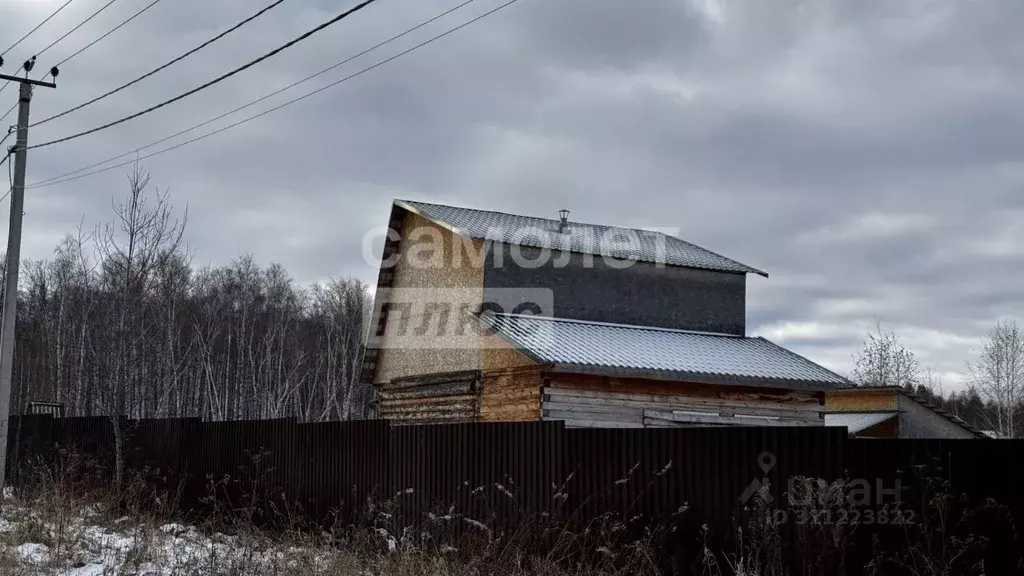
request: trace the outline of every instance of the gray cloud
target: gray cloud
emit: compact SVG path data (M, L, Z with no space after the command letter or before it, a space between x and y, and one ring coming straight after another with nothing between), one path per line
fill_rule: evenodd
M955 0L779 2L706 0L624 3L607 0L523 0L455 35L284 110L193 145L144 161L156 184L170 186L176 203L190 207L188 239L198 264L221 264L246 251L262 262L280 261L301 283L352 274L372 282L375 268L361 257L364 234L385 221L391 199L398 196L546 216L566 206L581 221L678 228L682 237L771 272L770 279L749 279L749 328L843 372L876 317L896 331L952 387L983 332L1000 317L1022 317L1024 180L1024 115L1019 104L1024 88L1024 50L1017 38L1024 6ZM97 135L31 153L29 181L56 175L147 143L310 74L456 3L388 0L225 83L169 108ZM63 67L59 90L37 92L33 113L39 119L114 87L192 46L258 9L247 2L167 1ZM245 30L170 70L85 110L33 130L33 143L85 129L176 94L291 38L335 13L337 3L290 0ZM124 191L124 168L30 193L27 201L25 254L45 258L62 235L83 220L88 227L109 217L110 198ZM498 4L480 0L444 21L252 110L256 112L363 67ZM20 35L56 6L56 2L0 2L0 40ZM117 4L45 56L61 58L142 6ZM75 4L7 58L16 63L79 21L95 7ZM0 95L0 113L14 101L10 88Z

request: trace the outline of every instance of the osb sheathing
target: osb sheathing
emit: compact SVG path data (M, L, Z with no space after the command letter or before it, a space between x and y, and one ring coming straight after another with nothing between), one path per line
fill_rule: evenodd
M481 384L480 413L480 421L536 421L541 419L542 366L534 366L491 371L484 374Z
M898 407L898 393L894 391L861 391L853 389L848 391L841 391L829 392L825 399L825 408L827 412L863 412L892 410L896 411Z
M466 239L414 213L407 213L403 222L402 239L399 244L398 261L393 270L392 289L418 289L403 293L403 300L410 294L421 294L412 306L413 313L407 316L407 327L419 326L426 316L425 307L432 301L449 299L478 308L483 299L484 241L477 239ZM530 360L497 337L480 330L468 330L456 341L449 335L429 330L423 335L397 335L399 314L391 312L381 341L374 380L378 384L402 377L465 370L485 370L533 364ZM429 242L438 244L436 251L425 249ZM418 262L410 260L419 257Z

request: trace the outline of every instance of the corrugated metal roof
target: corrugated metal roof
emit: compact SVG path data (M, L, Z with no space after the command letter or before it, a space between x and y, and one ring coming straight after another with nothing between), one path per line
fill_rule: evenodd
M897 416L897 412L845 412L841 413L825 413L824 418L825 426L838 426L847 427L849 434L855 434Z
M482 314L481 321L500 336L541 363L550 363L568 370L581 369L591 372L696 381L729 381L742 380L752 385L833 388L850 385L846 379L813 362L760 337L752 338L727 335L524 315L502 314Z
M441 222L469 237L499 242L550 249L567 249L572 252L609 256L618 258L719 271L757 274L767 277L766 273L680 239L660 232L589 224L569 221L569 233L560 234L558 220L411 201L395 200L396 204L434 221Z

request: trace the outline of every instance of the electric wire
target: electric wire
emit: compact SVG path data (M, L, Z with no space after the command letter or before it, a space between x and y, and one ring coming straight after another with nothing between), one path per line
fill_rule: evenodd
M126 156L134 154L208 125L266 100L322 75L386 45L438 20L477 0L464 0L463 2L420 23L388 38L358 53L306 77L235 108L202 122L127 152L106 159L64 174L35 183L36 185L43 184L52 180L58 180L102 165Z
M384 59L331 83L291 100L213 131L191 139L124 162L88 172L65 178L61 176L34 183L25 188L30 189L64 183L104 172L162 154L215 135L266 115L296 103L337 85L352 79L410 53L449 35L519 1L520 0L507 0L506 2L476 17L394 55ZM73 174L85 169L81 169L67 174ZM130 152L117 157L131 154Z
M136 18L144 13L162 0L153 0L152 2L138 11L130 17L119 24L115 27L57 63L56 66L59 67L93 46L132 21Z
M0 54L0 58L5 55L12 49L19 45L23 41L63 10L73 0L67 0L64 4L59 7L52 13L35 27L27 33L21 38L1 53ZM11 82L11 80L7 80L0 88L1 93Z
M243 71L275 55L315 34L373 3L378 0L363 0L362 2L277 48L251 61L199 86L163 102L141 111L97 127L64 137L28 147L27 149L33 149L45 147L65 142L98 132L142 116L201 91Z
M112 90L67 110L31 124L30 127L38 126L86 107L121 91L161 71L203 49L261 16L271 9L281 4L284 0L277 0L226 30L179 56L152 70ZM142 10L144 11L160 0L157 0ZM64 60L66 61L74 55Z
M77 25L63 35L58 38L41 50L35 53L34 58L41 55L79 29L84 25L90 21L96 16L102 12L117 0L109 0L109 1ZM0 86L0 93L12 82L9 80L2 86ZM58 13L67 3L57 9Z
M0 202L6 199L13 191L14 182L13 181L13 174L11 170L11 166L12 165L8 164L9 182L9 189L7 193L0 197Z
M117 0L109 0L109 1L77 25L41 50L35 53L35 56L40 56L47 51L79 29L98 15Z
M59 7L35 27L1 53L0 52L0 57L4 56L11 50L16 47L27 38L63 10L66 6L70 4L72 0L67 0L64 4Z
M2 121L18 106L17 102L6 112L5 112L3 116L0 116L0 122L4 122Z

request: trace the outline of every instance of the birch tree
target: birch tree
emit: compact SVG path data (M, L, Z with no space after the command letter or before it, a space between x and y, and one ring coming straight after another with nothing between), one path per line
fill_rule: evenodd
M876 322L875 332L869 333L861 351L854 356L853 380L863 386L897 386L914 390L920 381L920 368L914 353L903 346L895 332L885 330L880 322Z
M115 439L115 486L121 487L124 463L125 416L141 414L140 403L143 397L141 375L146 371L140 353L146 341L152 334L141 304L154 279L155 272L177 253L182 244L185 219L175 219L168 192L157 189L153 195L149 194L150 177L137 163L128 177L128 190L124 200L113 204L114 220L103 227L98 235L98 248L104 260L105 273L109 289L114 296L115 328L112 342L115 353L110 378L113 384L110 394L101 405L103 410L112 420Z
M984 399L993 404L989 413L990 427L996 430L1001 437L1015 438L1018 430L1016 414L1024 400L1024 335L1015 321L1004 320L997 323L989 332L984 341L977 360L968 366L970 386Z
M105 416L115 423L115 450L123 459L124 432L121 419L195 417L210 420L293 417L306 422L362 418L368 413L368 393L359 381L362 344L371 303L367 285L348 277L306 287L296 285L282 265L261 265L245 254L222 266L195 269L180 240L185 219L173 210L167 191L151 190L144 170L133 170L125 197L113 205L113 220L87 235L84 224L60 243L48 261L27 262L19 297L19 314L11 406L23 412L31 401L61 402L67 416Z

